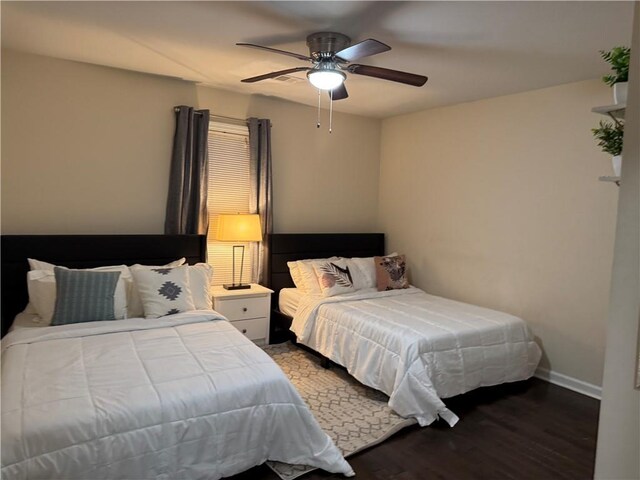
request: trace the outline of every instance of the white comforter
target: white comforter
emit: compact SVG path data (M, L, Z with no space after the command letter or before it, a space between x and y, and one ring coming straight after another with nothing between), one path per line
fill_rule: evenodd
M353 475L352 470L332 441L321 429L296 391L276 364L263 352L214 312L201 311L175 315L156 320L136 319L17 330L2 339L2 477L7 479L64 478L88 479L147 478L214 479L235 474L268 460L310 465L330 471Z
M453 427L459 418L445 406L441 399L463 393L479 387L527 379L533 375L541 355L540 349L532 339L525 322L511 315L434 296L413 287L409 289L378 292L372 289L326 298L308 295L302 299L291 326L299 341L346 368L359 382L389 394L389 406L402 416L415 418L423 426L431 424L439 415Z

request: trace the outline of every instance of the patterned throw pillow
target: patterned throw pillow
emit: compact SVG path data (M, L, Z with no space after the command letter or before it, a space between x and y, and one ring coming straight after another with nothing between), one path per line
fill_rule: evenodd
M115 320L114 309L114 297L118 280L121 272L103 272L67 269L68 268L55 267L54 272L56 284L56 293L55 308L51 322L53 326L86 322L109 320Z
M318 281L318 276L316 271L316 267L327 262L336 262L342 259L336 256L328 258L310 259L300 260L296 262L298 269L298 274L303 284L303 288L302 289L305 294L320 295L323 293Z
M376 269L377 290L380 291L409 288L409 283L407 277L407 271L405 257L404 255L398 255L396 256L374 257Z
M135 280L128 282L127 296L128 300L127 315L131 318L144 317L144 310L142 302L135 284ZM155 266L135 264L129 267L132 276L133 269L140 268L176 267L181 266L186 263L186 258L183 257L164 265Z
M352 276L346 261L344 260L330 261L314 263L313 265L322 294L325 297L333 296L338 294L347 293L355 291Z
M137 267L131 269L139 295L143 305L145 318L157 318L168 315L194 310L195 308L189 282L189 267L184 265L179 267Z

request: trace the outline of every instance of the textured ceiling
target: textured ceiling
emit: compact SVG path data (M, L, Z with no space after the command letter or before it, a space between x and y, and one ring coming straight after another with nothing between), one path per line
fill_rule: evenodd
M340 111L381 118L412 111L524 91L601 76L607 69L599 57L598 50L630 43L633 2L343 2L321 1L297 2L13 2L2 1L2 46L8 48L66 59L176 77L242 93L274 96L309 105L316 105L317 93L306 81L304 72L294 75L300 82L269 80L253 84L241 84L240 79L272 71L305 65L297 59L235 46L236 42L250 42L306 54L305 36L316 31L336 31L350 36L354 43L367 38L375 38L392 46L391 51L357 62L427 75L430 79L422 89L350 74L346 83L351 97L335 103L335 108Z

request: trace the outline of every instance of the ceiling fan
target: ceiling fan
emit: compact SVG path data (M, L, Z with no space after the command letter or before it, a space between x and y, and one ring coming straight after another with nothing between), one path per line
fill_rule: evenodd
M350 63L362 58L392 50L388 45L374 39L370 39L351 45L351 39L345 35L333 32L318 32L308 36L306 42L309 49L309 56L249 43L237 43L236 45L264 50L270 52L289 56L313 63L312 67L297 67L273 72L240 80L246 83L252 83L297 72L306 71L307 77L311 84L320 90L328 90L332 100L339 100L347 98L348 94L344 84L346 77L345 72L382 79L419 87L423 86L427 80L426 76L373 66Z

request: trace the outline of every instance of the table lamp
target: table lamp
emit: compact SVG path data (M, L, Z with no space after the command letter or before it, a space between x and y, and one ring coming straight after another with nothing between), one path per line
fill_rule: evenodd
M262 241L262 234L260 222L260 218L258 214L220 214L218 217L218 227L215 239L219 241L230 242L255 242ZM233 245L232 284L226 284L222 287L228 290L250 289L250 284L242 284L242 277L245 245ZM235 254L236 248L242 249L241 264L240 269L239 282L235 284Z

